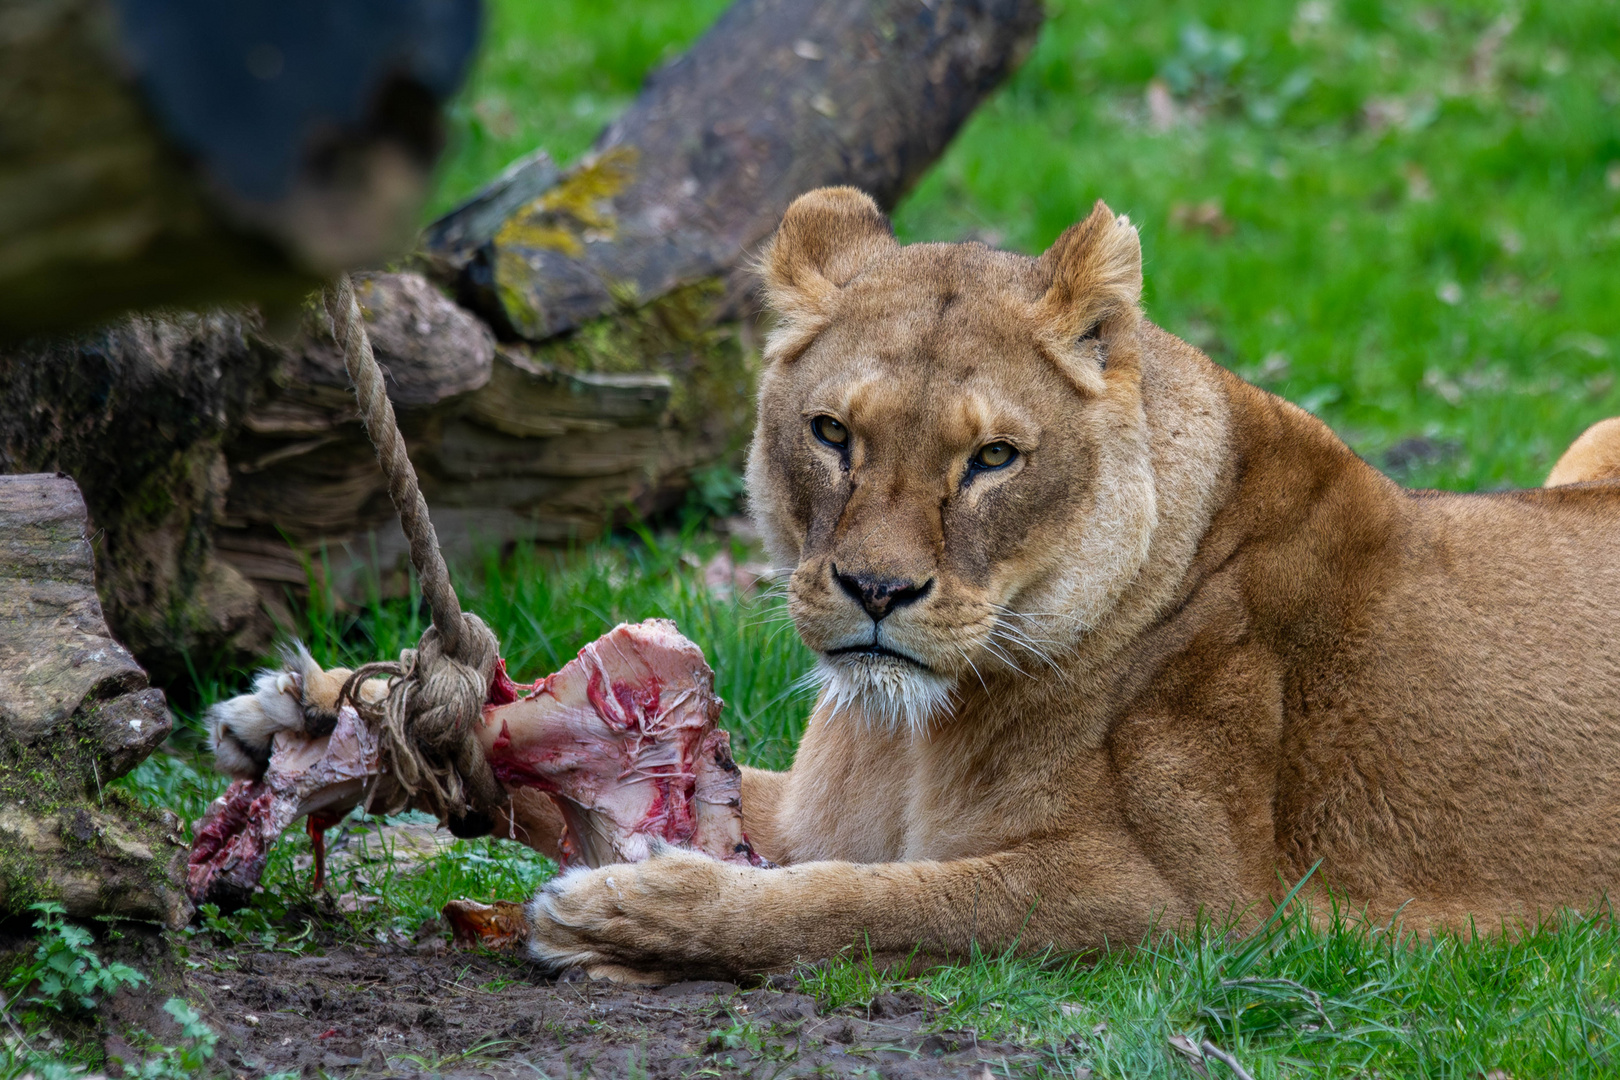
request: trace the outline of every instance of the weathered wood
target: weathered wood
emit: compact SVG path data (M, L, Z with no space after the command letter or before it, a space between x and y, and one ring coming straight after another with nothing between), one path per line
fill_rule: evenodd
M486 213L487 202L476 202L430 230L427 243L445 263L466 262L462 295L501 329L537 341L565 332L620 306L648 304L684 285L718 277L728 281L725 312L734 316L751 287L744 259L770 234L791 199L814 186L851 183L891 207L938 156L973 109L1018 65L1034 43L1043 15L1038 0L738 0L688 52L650 77L636 102L601 134L587 160L507 219L468 261L466 237L448 243L463 219Z
M436 265L441 276L452 277L472 259L478 248L492 240L506 219L555 185L562 174L545 150L538 150L514 162L477 194L431 225L423 233L421 249Z
M0 0L0 339L97 323L125 309L249 299L289 306L335 270L370 264L408 247L442 139L439 106L459 85L478 33L479 0L337 0L327 3L242 0Z
M671 376L661 372L600 373L559 371L511 349L498 353L488 387L469 401L470 416L496 430L514 436L542 438L576 432L595 432L657 424L668 408L672 386Z
M0 911L16 913L36 899L58 899L78 917L112 914L183 924L191 914L182 889L184 856L176 819L150 814L105 787L139 763L168 735L173 725L162 692L152 687L131 654L108 634L96 592L85 505L73 480L53 474L0 475L0 811Z

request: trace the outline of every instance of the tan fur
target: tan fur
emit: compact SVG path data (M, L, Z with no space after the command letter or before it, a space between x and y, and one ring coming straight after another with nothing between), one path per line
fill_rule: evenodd
M755 514L790 581L790 611L806 644L824 655L825 692L788 773L745 772L743 806L752 841L783 869L756 871L681 853L563 876L532 904L534 955L622 979L771 969L866 943L881 954L961 955L972 947L1079 950L1136 942L1197 915L1255 917L1320 860L1317 881L1379 918L1398 912L1418 930L1475 918L1485 927L1591 901L1620 881L1620 484L1473 496L1405 491L1367 465L1310 414L1241 381L1139 315L1140 257L1134 230L1101 205L1037 261L971 244L896 246L871 201L845 188L795 202L764 264L780 327L769 343L748 480ZM905 584L911 599L876 622L836 575ZM1007 468L966 475L969 458L997 439L1022 452ZM843 449L817 441L809 427L828 415L848 429ZM917 659L843 653L830 651L871 640Z
M1551 487L1586 482L1620 480L1620 417L1606 419L1591 426L1565 451L1548 476L1544 486Z

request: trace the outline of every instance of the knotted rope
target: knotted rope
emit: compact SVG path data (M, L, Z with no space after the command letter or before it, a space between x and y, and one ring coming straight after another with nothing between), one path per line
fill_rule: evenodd
M443 822L460 822L475 814L485 816L508 799L485 759L475 732L499 654L499 641L481 618L461 610L367 334L350 278L345 274L324 291L324 303L355 390L361 417L384 472L433 621L414 649L403 649L398 660L366 664L355 670L340 693L339 702L349 701L378 735L386 774L368 792L366 807L394 813L414 798L426 803ZM388 677L388 693L381 701L365 701L359 691L367 678Z

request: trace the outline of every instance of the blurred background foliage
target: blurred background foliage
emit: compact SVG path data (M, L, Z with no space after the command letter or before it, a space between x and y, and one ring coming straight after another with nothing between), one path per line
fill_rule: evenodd
M1142 228L1148 315L1237 372L1323 416L1366 458L1408 484L1473 490L1538 484L1558 454L1589 422L1620 411L1615 365L1620 336L1620 21L1611 2L1584 0L1516 6L1496 0L1427 5L1386 0L1104 3L1099 0L1053 0L1039 47L1007 88L981 109L894 217L905 241L974 239L1036 253L1101 197ZM542 5L495 0L484 58L453 114L455 134L435 212L470 194L510 160L539 146L565 164L586 150L600 128L632 99L647 71L685 47L726 7L724 0L560 0Z

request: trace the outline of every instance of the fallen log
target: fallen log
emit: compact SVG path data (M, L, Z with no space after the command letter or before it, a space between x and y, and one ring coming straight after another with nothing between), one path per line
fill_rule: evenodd
M793 197L828 183L857 185L889 209L937 157L972 111L1022 60L1034 42L1043 14L1037 0L738 0L686 54L652 75L635 103L600 135L586 159L547 187L540 161L496 185L503 192L527 182L541 190L497 224L488 212L491 195L482 196L429 229L425 246L439 265L457 270L463 298L501 330L536 342L566 333L620 307L641 307L702 281L724 282L712 314L735 319L752 287L745 260L773 230Z
M150 812L108 785L140 763L173 727L162 691L152 688L131 654L108 634L96 593L84 502L70 478L46 474L0 476L0 811L0 913L16 914L36 900L57 900L75 917L110 915L183 925L192 914L182 887L184 849L177 817Z

